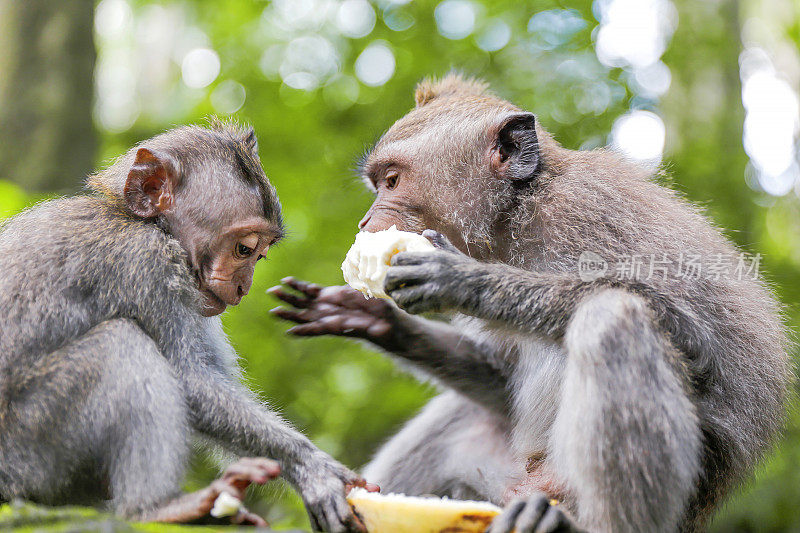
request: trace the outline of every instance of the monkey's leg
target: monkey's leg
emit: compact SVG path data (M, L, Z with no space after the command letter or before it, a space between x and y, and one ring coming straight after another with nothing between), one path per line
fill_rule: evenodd
M218 497L223 493L227 493L240 501L244 499L245 491L251 483L263 484L279 475L281 467L274 461L263 458L244 458L228 467L222 476L203 489L177 497L159 508L141 514L138 518L147 521L182 523L194 522L203 519L207 519ZM266 526L267 522L257 515L251 513L243 508L242 508L230 519L233 523Z
M507 433L501 418L451 390L435 398L397 434L384 445L363 471L365 478L378 484L384 493L396 492L411 495L433 494L463 499L491 500L500 503L503 493L516 469L523 473L522 465L515 465L508 452Z
M135 517L144 511L155 508L177 495L188 459L189 432L187 410L179 383L153 340L131 320L113 320L100 325L90 332L76 348L101 367L100 378L92 392L84 415L96 439L89 444L100 455L103 468L107 473L113 510L122 515Z
M8 410L2 418L2 436L0 440L0 490L6 496L19 496L49 503L95 503L110 496L112 505L118 512L128 515L156 506L177 493L187 459L188 433L186 410L179 385L155 344L133 321L113 320L102 323L58 350L41 356L25 373L26 379L11 378L7 381L16 385Z
M229 467L222 477L204 489L188 494L181 494L180 485L188 458L189 416L184 397L184 392L173 371L153 341L132 321L116 320L102 324L94 329L75 346L83 357L95 361L101 372L86 409L87 423L101 439L88 444L100 455L102 470L107 472L112 506L117 514L145 521L186 522L206 518L219 494L224 491L242 500L245 488L252 483L265 483L279 474L277 463L268 459L243 459ZM243 510L231 519L235 522L265 525L264 520Z
M550 442L550 453L556 469L575 498L574 511L583 527L602 532L651 531L675 531L696 488L701 467L701 433L694 407L687 394L679 355L656 326L650 310L642 298L617 290L604 290L586 298L579 303L567 329L565 344L568 356L561 401Z

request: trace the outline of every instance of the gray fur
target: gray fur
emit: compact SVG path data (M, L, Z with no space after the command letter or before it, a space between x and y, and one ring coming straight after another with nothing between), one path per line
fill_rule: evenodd
M202 434L236 453L276 458L282 466L282 474L299 490L318 528L344 531L350 511L344 499L344 487L357 476L327 456L241 385L235 354L222 330L219 318L203 318L199 313L200 297L185 251L162 220L142 220L127 214L121 195L125 177L136 148L91 181L94 194L46 201L5 222L0 234L0 497L21 497L51 503L97 503L108 499L112 508L123 516L144 518L179 493L192 433ZM280 205L264 175L247 132L219 124L212 130L195 127L178 129L139 145L169 153L180 165L181 191L197 195L194 204L212 210L197 214L210 231L235 218L230 198L257 190L267 219L280 225Z
M601 532L699 530L727 493L747 476L769 448L781 426L790 376L789 344L777 303L763 280L729 276L718 279L680 277L674 263L666 276L628 280L609 275L589 282L578 277L579 254L589 250L612 262L634 254L736 255L739 251L693 206L641 168L606 150L573 151L562 148L540 125L505 136L520 141L501 146L497 134L531 116L487 92L481 83L450 76L439 82L424 82L417 91L417 107L391 127L364 161L362 178L378 196L359 226L374 232L396 224L399 229L424 233L439 249L431 252L398 254L393 258L384 287L400 308L411 313L438 312L453 315L450 326L410 316L388 304L365 303L340 287L304 291L309 298L294 303L301 311L278 310L278 315L302 324L291 330L300 335L333 334L365 338L438 381L446 391L385 445L365 471L368 479L398 492L480 497L509 507L493 532L545 527L586 528ZM560 505L535 516L546 497L558 497ZM388 167L400 177L390 189L383 177Z
M734 254L739 252L693 207L672 191L652 182L644 171L609 151L575 152L561 148L538 126L542 167L533 181L521 190L485 174L485 164L476 163L475 139L483 139L495 117L509 112L509 104L486 94L480 97L467 94L431 99L389 130L370 157L378 160L402 143L404 162L417 160L425 172L427 204L441 206L433 216L450 221L441 229L481 262L449 250L396 256L387 279L387 289L401 307L412 312L453 311L475 318L454 321L461 334L485 347L494 341L500 353L514 352L507 382L508 413L494 409L510 428L505 440L520 466L532 457L544 457L544 471L553 470L563 501L581 526L600 531L664 531L698 529L722 496L746 476L770 445L782 421L789 372L788 344L777 304L762 280L723 278L719 280L681 279L673 269L665 279L630 281L606 277L590 283L577 278L577 257L587 249L609 260L632 254ZM442 485L453 472L437 468L443 454L434 450L413 468L418 483ZM458 386L434 364L429 370L445 384L490 408L479 388ZM412 438L437 442L443 437L438 428L423 436L402 432L386 446L402 450ZM427 351L447 352L446 340L458 334L444 334L431 325ZM387 465L366 468L377 483L408 474ZM496 355L486 349L472 352L476 364L496 361ZM510 495L486 488L480 495L495 502L507 501ZM482 463L465 460L461 477L469 477ZM416 285L407 281L422 277L426 281ZM447 129L455 135L436 134Z

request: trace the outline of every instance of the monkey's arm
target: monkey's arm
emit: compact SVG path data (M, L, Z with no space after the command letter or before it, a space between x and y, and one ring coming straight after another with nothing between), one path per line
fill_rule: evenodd
M513 370L508 354L500 353L497 347L479 341L450 325L409 315L384 300L364 298L362 294L346 286L323 287L286 277L284 282L301 294L289 292L282 287L271 288L269 292L295 308L278 307L272 311L278 317L300 324L290 329L290 333L300 336L335 335L366 339L383 349L400 357L492 410L506 414L507 384Z
M532 272L504 264L482 263L463 254L451 245L444 236L427 229L424 233L439 249L431 252L400 253L394 256L385 281L386 292L403 309L414 314L432 311L456 311L485 320L503 323L537 334L556 342L561 341L576 307L587 295L604 288L621 288L644 297L668 332L683 331L682 338L673 339L678 347L690 354L700 348L703 334L696 329L705 323L688 308L682 308L668 301L653 288L644 284L604 278L589 282L581 280L576 273L560 273Z
M344 498L349 486L365 486L362 479L313 445L309 439L291 427L273 412L253 398L249 392L215 364L212 358L210 362L187 358L179 361L179 375L194 429L208 436L240 454L269 457L277 460L281 466L281 474L297 488L309 512L314 530L334 531L364 531Z

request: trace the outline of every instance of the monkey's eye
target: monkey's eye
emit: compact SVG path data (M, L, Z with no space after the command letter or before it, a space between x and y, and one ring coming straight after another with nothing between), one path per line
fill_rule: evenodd
M505 162L508 158L510 154L507 148L507 147L502 144L499 144L498 149L499 154L500 156L501 162Z
M235 251L235 255L239 258L244 258L248 257L253 253L253 249L241 243L237 243Z
M397 185L399 179L399 175L396 171L392 171L386 174L386 186L389 190L393 190Z

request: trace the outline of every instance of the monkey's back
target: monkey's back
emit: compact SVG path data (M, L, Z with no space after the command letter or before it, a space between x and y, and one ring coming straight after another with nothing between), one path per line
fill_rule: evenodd
M578 256L585 251L595 252L609 262L609 277L614 277L614 262L638 260L647 261L672 260L648 279L645 263L637 280L620 282L654 300L655 307L671 310L659 319L684 355L689 374L687 384L695 398L706 446L706 479L702 479L698 507L707 511L730 486L742 478L770 445L783 420L787 390L792 373L788 351L790 344L777 301L762 276L735 274L741 252L699 210L674 191L649 179L649 175L610 152L567 152L560 177L549 183L538 199L534 226L543 236L543 265L554 270L577 273ZM680 269L691 256L707 265L716 260L732 260L729 272L717 276L702 270L698 276L688 276Z
M138 311L173 298L188 302L197 297L183 252L178 243L154 224L133 219L103 197L80 196L43 202L10 219L0 228L0 332L0 371L30 362L78 337L102 321L117 318L140 319Z

